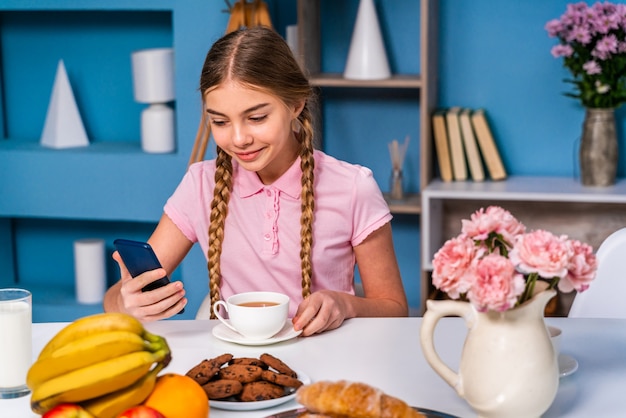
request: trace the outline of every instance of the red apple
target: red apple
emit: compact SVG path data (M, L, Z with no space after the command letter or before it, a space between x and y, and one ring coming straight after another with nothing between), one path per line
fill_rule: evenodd
M148 406L143 405L139 405L128 409L119 415L118 418L165 418L165 416L155 409Z
M41 418L95 418L90 413L85 410L80 406L76 404L66 403L57 405L44 414Z

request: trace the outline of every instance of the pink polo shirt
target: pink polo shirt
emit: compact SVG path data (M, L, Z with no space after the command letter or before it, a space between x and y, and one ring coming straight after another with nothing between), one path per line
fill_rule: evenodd
M291 297L290 316L294 315L301 301L300 236L300 215L301 171L299 157L285 174L271 185L264 185L255 173L243 169L233 160L233 189L228 207L221 260L221 295L224 300L232 294L255 290L284 292ZM312 258L313 270L312 293L325 288L353 293L353 285L355 261L353 247L359 244L372 232L391 220L392 216L372 173L368 168L340 161L317 150L314 155L315 161L315 203ZM206 257L208 249L208 230L211 204L214 188L215 160L194 163L164 207L165 212L190 241L199 243Z

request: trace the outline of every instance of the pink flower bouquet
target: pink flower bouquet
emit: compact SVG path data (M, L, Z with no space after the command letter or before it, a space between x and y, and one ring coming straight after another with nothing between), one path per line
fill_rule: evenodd
M486 210L482 208L473 214L470 220L462 220L462 234L447 241L434 256L432 279L432 284L453 299L466 299L481 312L492 310L502 312L522 304L533 296L538 281L546 282L548 289L558 287L562 292L585 291L595 277L598 263L591 246L563 235L558 237L545 230L526 231L526 227L502 207L490 206Z

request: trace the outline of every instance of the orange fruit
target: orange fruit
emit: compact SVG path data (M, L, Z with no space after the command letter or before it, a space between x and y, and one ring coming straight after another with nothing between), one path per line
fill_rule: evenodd
M167 418L207 418L209 415L209 400L207 395L203 388L194 380L187 376L174 373L168 373L158 376L154 389L143 404L157 410Z

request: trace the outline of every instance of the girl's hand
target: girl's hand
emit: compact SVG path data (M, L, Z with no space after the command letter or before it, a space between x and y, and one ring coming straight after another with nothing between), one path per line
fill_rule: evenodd
M164 269L158 269L146 272L133 279L118 253L114 252L113 257L117 262L120 268L121 276L119 292L120 297L119 308L123 311L137 318L142 321L153 321L168 318L180 311L187 303L182 282L176 281L157 289L146 292L142 292L142 288L167 274Z
M308 336L337 328L342 324L345 319L352 317L351 310L348 303L348 298L354 298L354 296L345 293L327 290L322 290L312 294L299 305L293 320L295 331L303 329L302 336Z

